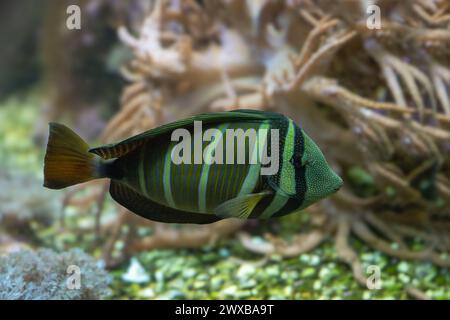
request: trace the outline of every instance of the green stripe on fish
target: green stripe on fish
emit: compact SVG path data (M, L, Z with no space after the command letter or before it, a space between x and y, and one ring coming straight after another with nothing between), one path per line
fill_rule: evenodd
M289 199L288 197L279 193L276 193L275 196L269 206L264 210L260 216L260 218L265 219L267 219L271 217L278 211L282 209Z
M208 183L209 173L211 166L212 155L220 141L222 143L222 136L228 124L223 125L219 126L218 130L212 142L205 151L206 156L204 160L205 161L203 165L199 186L198 185L199 202L198 206L199 212L206 212L206 195Z
M171 170L172 162L171 155L172 147L174 147L170 144L166 152L164 163L163 182L165 199L169 207L176 209L175 203L173 199L172 193L171 182Z
M138 176L140 189L144 195L148 195L147 190L147 186L145 170L145 152L146 150L144 146L140 151L139 154L140 155L139 160L139 167Z
M280 180L280 189L288 195L294 195L296 192L295 185L295 170L294 166L290 161L294 155L295 143L295 129L293 121L290 119L286 136L284 140L284 144L281 169Z
M259 126L258 131L258 138L257 145L253 148L252 157L251 159L255 160L259 160L256 164L251 164L246 177L244 181L240 190L239 195L247 194L253 191L257 183L260 176L261 161L262 153L263 149L266 147L269 124L266 122Z

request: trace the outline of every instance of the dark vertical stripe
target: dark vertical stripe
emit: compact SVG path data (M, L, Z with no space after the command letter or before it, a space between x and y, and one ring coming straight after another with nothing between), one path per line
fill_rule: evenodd
M273 213L272 216L273 217L279 217L293 212L299 208L301 204L298 200L294 198L290 198L286 204L279 210Z
M298 169L298 167L295 171L296 191L296 198L299 202L299 206L304 202L307 186L306 181L305 172L304 168ZM301 155L302 158L304 154L304 137L302 131L303 130L296 125L295 136L295 142L296 140L295 149L295 153Z
M260 216L267 208L273 200L274 196L275 195L271 195L271 196L264 197L256 206L253 210L249 217L250 218L252 219L260 217Z

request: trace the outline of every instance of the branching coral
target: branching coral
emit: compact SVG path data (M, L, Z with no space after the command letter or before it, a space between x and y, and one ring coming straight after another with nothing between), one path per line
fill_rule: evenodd
M360 167L373 178L373 191L363 195L349 178L343 191L310 210L317 219L312 230L295 238L289 243L272 235L267 235L267 243L255 245L248 234L241 232L240 239L247 249L263 254L277 253L286 256L298 255L317 246L327 237L335 237L338 256L352 267L356 280L366 284L361 264L349 241L351 233L378 250L403 259L429 260L440 266L448 266L450 205L450 110L449 106L450 64L449 7L447 1L372 1L381 7L381 30L366 27L366 1L350 1L334 6L328 1L227 1L209 1L203 7L193 1L157 1L137 36L122 28L119 32L122 41L134 51L134 59L124 70L124 76L131 83L124 89L121 110L110 122L101 138L106 142L132 135L162 123L202 111L237 108L274 109L288 114L298 121L319 144L335 169L347 179L350 168ZM141 239L136 236L128 244L131 251L162 246L179 246L163 240ZM224 220L202 230L211 230L211 236L201 239L206 242L223 226L227 234L241 226L234 223L231 229ZM132 219L121 215L115 227L115 235L125 223L133 225ZM421 240L424 246L419 252L410 247L413 238ZM184 239L182 232L176 228L171 239ZM170 228L151 223L156 230Z
M58 300L75 299L101 299L109 294L109 285L111 278L100 263L79 249L75 249L65 252L59 254L49 249L41 249L37 251L32 251L26 250L13 253L7 256L0 257L0 299L17 300L17 299L34 300L45 300L54 299ZM70 286L70 278L74 273L70 266L79 268L79 285Z
M111 228L111 234L104 247L103 254L103 258L109 267L113 266L118 263L122 262L123 258L128 257L135 253L158 248L198 248L209 244L213 244L219 239L231 234L240 228L244 222L235 219L231 219L215 223L209 226L184 226L175 230L172 226L156 222L146 220L135 215L129 212L125 208L121 208L121 212L119 217ZM138 228L144 226L152 228L152 234L142 237L138 237ZM118 240L122 240L124 244L120 257L115 257L114 252L115 246Z

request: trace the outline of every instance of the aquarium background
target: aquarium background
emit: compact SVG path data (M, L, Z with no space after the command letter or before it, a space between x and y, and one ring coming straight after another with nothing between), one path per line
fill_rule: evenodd
M430 299L450 299L450 291L450 6L446 0L384 1L269 0L241 1L47 0L43 1L19 0L0 3L0 176L0 299ZM198 113L239 108L270 110L290 115L313 137L334 169L344 178L344 188L337 194L301 212L270 221L243 221L231 219L203 226L164 224L142 219L112 201L108 193L108 181L96 181L56 192L43 188L42 169L49 121L58 121L72 127L94 146L118 141L164 123ZM76 10L80 8L80 30L77 26Z

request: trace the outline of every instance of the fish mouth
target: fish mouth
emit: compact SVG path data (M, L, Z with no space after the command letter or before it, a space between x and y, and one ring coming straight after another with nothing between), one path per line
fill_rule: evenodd
M343 185L343 181L341 177L336 174L336 182L335 187L331 190L333 190L333 193L335 193L341 189Z

